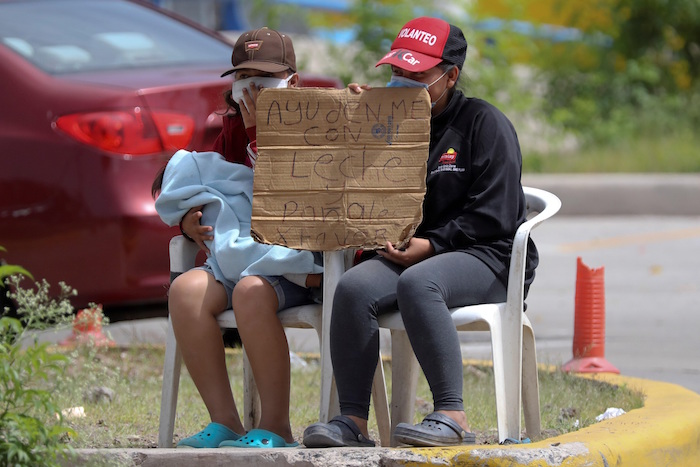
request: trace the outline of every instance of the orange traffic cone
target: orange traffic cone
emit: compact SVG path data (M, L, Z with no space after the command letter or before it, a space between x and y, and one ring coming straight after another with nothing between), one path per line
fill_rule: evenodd
M97 346L116 346L115 342L106 336L102 330L103 311L101 305L96 305L95 307L82 309L76 315L73 321L72 331L72 335L59 344L64 345L83 344L90 343Z
M604 267L592 269L583 264L582 260L578 256L575 301L575 315L573 349L574 358L562 366L562 370L568 372L598 372L621 373L605 359L605 302L604 279Z

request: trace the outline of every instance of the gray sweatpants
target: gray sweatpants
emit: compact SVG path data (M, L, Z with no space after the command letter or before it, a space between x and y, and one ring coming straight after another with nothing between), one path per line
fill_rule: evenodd
M435 410L463 410L462 358L459 340L448 309L457 306L506 301L506 287L482 261L465 252L447 252L427 259L408 268L404 268L378 257L363 262L348 270L341 278L334 296L331 324L331 357L339 395L341 413L368 419L372 382L379 354L379 333L377 315L389 311L400 309L409 339L431 389Z

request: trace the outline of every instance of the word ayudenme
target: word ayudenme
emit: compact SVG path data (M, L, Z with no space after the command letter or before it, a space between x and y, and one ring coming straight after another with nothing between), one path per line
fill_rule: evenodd
M417 99L409 102L405 100L392 101L389 108L386 102L327 100L323 104L321 100L312 101L294 99L294 93L289 100L273 100L263 109L267 116L266 125L285 125L289 126L298 125L305 121L329 124L348 122L358 124L382 122L388 117L406 119L419 119L424 115L426 107L426 101Z
M282 101L273 100L266 108L266 124L274 126L279 129L280 125L294 130L289 135L294 141L294 134L303 136L303 146L325 146L329 144L367 144L379 142L390 145L399 137L399 126L394 123L398 120L407 120L416 119L425 112L425 102L421 100L408 101L404 100L392 101L392 103L332 101L328 102L292 100Z

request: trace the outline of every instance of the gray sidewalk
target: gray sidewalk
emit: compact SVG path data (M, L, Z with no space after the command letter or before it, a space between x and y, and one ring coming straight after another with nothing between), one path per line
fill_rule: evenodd
M700 216L700 174L524 174L522 178L523 185L539 188L555 193L562 201L562 208L557 216L581 215L598 216L618 215L623 216L649 215L670 216Z

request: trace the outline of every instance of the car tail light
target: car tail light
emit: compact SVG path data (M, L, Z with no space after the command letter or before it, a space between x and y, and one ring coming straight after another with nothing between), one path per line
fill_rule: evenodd
M190 143L194 130L194 120L187 115L169 112L151 112L138 107L128 110L73 114L60 117L56 120L56 126L70 136L83 143L98 147L103 150L119 154L140 155L153 154L168 150L185 148Z

